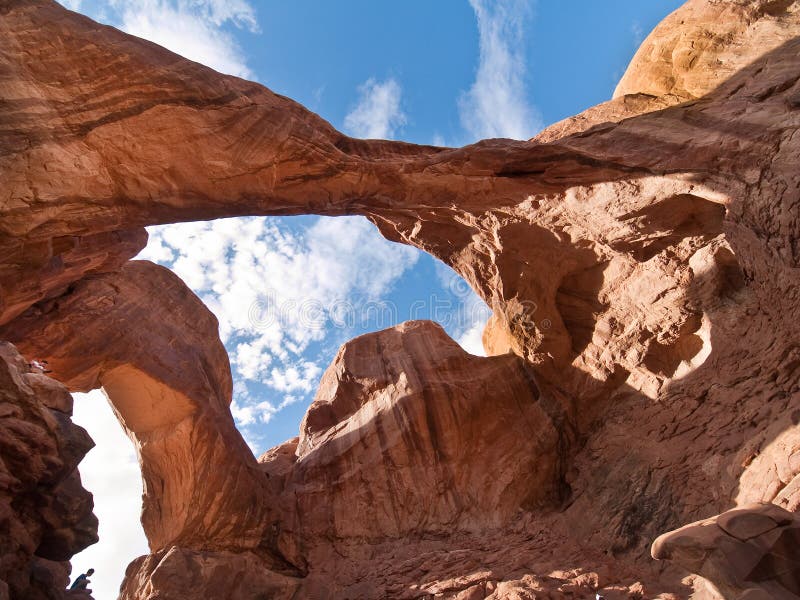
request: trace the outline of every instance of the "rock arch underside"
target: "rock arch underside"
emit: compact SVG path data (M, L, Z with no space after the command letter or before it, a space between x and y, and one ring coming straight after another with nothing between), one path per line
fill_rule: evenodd
M0 459L0 599L62 599L71 556L97 539L91 496L81 487L77 464L93 443L71 420L72 392L103 387L140 457L145 488L142 521L152 552L129 565L120 593L125 600L308 598L593 598L597 590L607 598L800 598L800 222L800 2L788 0L690 0L647 37L609 101L550 127L528 142L494 139L455 149L347 137L304 107L255 83L224 75L44 0L0 0ZM150 262L131 260L146 243L146 225L235 215L365 215L388 239L416 246L454 267L493 309L483 340L489 357L467 355L433 322L409 322L347 342L336 355L295 438L255 459L236 430L230 412L232 376L215 317L175 274ZM49 360L50 375L30 373L26 363L34 357Z

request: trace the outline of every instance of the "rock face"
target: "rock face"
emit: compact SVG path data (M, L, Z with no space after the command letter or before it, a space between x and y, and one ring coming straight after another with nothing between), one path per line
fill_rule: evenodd
M152 550L161 550L173 543L206 549L245 548L258 546L268 504L262 490L262 478L253 456L236 430L228 407L231 401L232 387L228 356L219 338L217 320L195 295L171 271L146 261L129 261L117 271L81 280L57 299L40 303L5 328L3 336L28 355L47 360L54 374L74 391L104 387L124 428L134 442L142 467L145 495L142 520Z
M49 358L54 377L75 391L103 386L140 453L146 488L143 519L153 554L130 565L123 598L254 597L457 597L461 598L572 597L602 589L607 597L684 597L704 585L686 569L697 569L725 589L746 589L670 550L676 564L652 562L649 542L665 531L753 502L775 503L793 512L800 506L800 321L797 310L800 299L800 135L800 5L790 0L690 0L647 37L610 101L546 129L529 142L489 140L458 149L349 138L297 104L254 83L228 77L41 0L0 0L0 199L0 338L13 341L27 358ZM494 309L483 339L491 358L468 357L431 324L413 323L351 341L331 365L297 439L254 460L234 428L229 411L231 376L213 316L176 277L149 263L127 261L144 243L143 225L236 215L365 214L387 238L429 251L455 268ZM19 560L30 561L36 549L28 543ZM219 574L237 574L229 588Z
M317 539L381 539L401 537L421 531L444 536L458 530L479 530L504 524L520 509L556 505L565 495L560 451L567 445L558 426L566 419L557 400L541 393L530 370L516 355L480 359L465 352L437 325L428 321L412 321L388 330L360 337L344 345L322 378L320 388L301 425L300 437L260 458L263 469L271 480L282 480L280 493L288 502L281 515L295 513L290 529L299 533L304 547L312 547ZM278 458L287 454L290 466Z
M72 398L64 386L42 374L31 372L25 359L9 343L1 343L0 351L0 598L22 598L34 600L61 600L70 577L69 559L76 553L97 540L97 520L92 512L92 495L81 486L77 465L94 444L84 430L71 422Z
M677 530L660 536L653 544L653 558L674 560L688 570L701 574L714 583L725 598L748 600L793 600L800 597L800 558L797 553L800 543L800 517L772 504L752 504L733 509L715 517L687 525Z

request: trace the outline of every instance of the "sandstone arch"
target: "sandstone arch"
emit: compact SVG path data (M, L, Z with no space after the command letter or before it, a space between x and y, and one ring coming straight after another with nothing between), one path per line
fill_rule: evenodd
M2 335L28 345L76 292L138 268L124 263L143 242L141 227L146 224L252 214L363 214L388 238L415 245L454 266L495 310L485 337L487 347L521 356L560 415L564 482L570 491L562 506L523 515L487 545L509 544L556 573L589 563L598 572L632 573L613 583L634 592L638 577L660 589L686 594L680 569L658 574L646 555L650 536L726 509L742 496L797 506L796 463L784 459L797 424L798 396L798 235L798 36L800 17L797 2L691 0L648 37L612 100L547 129L531 141L487 140L458 150L348 138L302 107L255 84L225 76L42 1L0 3L0 81L5 101L0 112L0 198ZM279 529L282 508L274 515L240 514L244 552L233 557L220 532L209 529L211 556L194 549L166 548L136 563L128 594L159 588L179 566L258 563L255 530L296 567L314 569L339 587L316 594L418 593L472 592L590 589L578 575L533 582L524 563L473 580L463 574L504 563L472 537L452 537L486 563L448 562L449 548L426 539L413 548L367 546L379 558L401 553L402 563L382 562L380 582L364 571L364 551L355 540L327 539L316 548L296 544ZM221 360L189 369L200 378L181 382L181 365L166 369L125 343L124 357L101 368L133 427L146 434L158 426L138 418L126 399L131 383L150 373L181 395L168 421L195 425L217 443L228 430ZM270 494L278 494L292 469L293 449L282 448L263 459ZM153 516L169 532L157 546L176 541L202 545L170 510ZM96 383L98 370L69 363L79 352L53 362ZM229 484L259 479L246 458ZM88 292L76 313L116 309L98 304ZM95 68L88 78L70 58L79 52ZM53 328L40 338L42 351L61 335ZM175 356L198 356L194 342L175 350ZM547 562L546 546L558 548L559 561ZM246 498L258 496L260 487L243 484ZM319 591L320 580L308 577L306 591ZM420 585L432 567L439 580ZM289 595L293 585L282 580L275 584Z
M68 293L25 314L3 333L25 353L49 360L54 376L74 391L88 391L102 386L139 456L145 488L142 522L152 550L157 551L177 544L201 549L254 548L260 544L268 504L261 474L251 453L235 428L228 406L231 400L232 386L227 354L218 336L216 318L173 272L145 261L130 261L118 271L77 282Z

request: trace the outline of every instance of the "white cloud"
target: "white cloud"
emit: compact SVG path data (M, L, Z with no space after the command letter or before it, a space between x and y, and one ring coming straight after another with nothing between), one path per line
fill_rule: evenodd
M254 404L240 405L238 401L234 401L231 405L231 411L239 426L251 426L260 423L266 424L270 421L272 417L278 409L271 403L267 401L262 401ZM249 445L253 440L248 440Z
M482 333L491 314L491 310L462 277L446 264L440 261L435 261L435 273L442 287L450 293L454 301L448 312L437 319L441 322L446 319L452 325L450 329L454 332L454 338L464 350L474 355L481 356L486 356L482 341Z
M102 392L96 390L88 394L74 394L75 404L73 420L86 429L96 444L79 466L84 487L93 493L95 504L94 511L99 520L99 542L73 557L73 578L91 567L97 571L91 578L94 598L116 598L128 563L139 555L148 553L147 543L139 518L141 510L142 484L140 471L133 446L122 429Z
M280 337L276 331L272 330L272 339L266 336L259 337L250 341L239 343L236 347L233 356L234 356L235 366L240 374L246 379L254 380L258 378L259 374L265 372L273 361L269 351L270 346L274 346L275 342L280 342Z
M104 0L89 7L80 0L62 0L63 5L73 10L80 11L97 20L111 24L130 34L149 40L185 57L208 66L220 72L246 78L253 78L254 75L247 65L244 54L233 36L224 29L229 25L254 32L259 31L255 10L247 0L138 0L134 2L125 2L121 0Z
M476 139L503 137L518 139L529 139L541 129L542 123L537 111L528 102L525 89L524 26L531 13L530 3L525 0L469 0L476 15L479 33L479 63L474 84L460 99L459 108L462 125Z
M291 392L302 391L308 393L314 391L315 386L322 372L321 368L317 365L309 361L305 361L298 367L293 365L284 370L272 369L269 384L276 389L283 392Z
M645 38L645 33L642 27L638 21L634 21L631 25L631 33L633 37L633 41L636 48L637 48L641 45Z
M241 0L226 2L218 0L141 0L125 3L121 16L121 29L126 32L152 41L187 58L211 67L221 72L245 78L252 78L253 74L247 66L242 52L232 35L225 32L221 27L229 21L238 27L246 27L253 31L257 30L253 7Z
M393 138L397 130L406 123L406 117L401 108L401 87L395 79L390 78L381 83L371 78L358 88L359 94L359 99L357 104L344 120L344 128L347 133L356 137L375 139L389 139Z
M59 3L70 10L75 11L80 11L81 5L81 0L59 0Z
M462 348L471 354L478 356L487 356L482 341L482 334L486 324L486 318L473 323L471 327L462 334L457 341Z
M164 262L196 292L219 319L221 337L230 353L236 386L234 414L238 425L243 428L261 423L290 403L313 394L323 367L309 353L312 345L324 342L338 344L359 320L342 319L338 312L343 309L350 315L360 315L360 307L383 298L402 274L416 263L421 251L385 240L371 223L361 217L318 218L304 229L291 229L278 219L261 217L247 217L203 222L178 224L149 228L150 242L138 258L160 261L171 256L175 262ZM285 397L276 407L259 403L264 394ZM248 392L248 386L256 386L260 393ZM247 440L254 446L254 432Z

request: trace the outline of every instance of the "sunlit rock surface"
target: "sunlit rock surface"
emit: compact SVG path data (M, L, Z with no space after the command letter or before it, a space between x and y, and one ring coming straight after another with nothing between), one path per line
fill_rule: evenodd
M538 389L531 369L516 355L480 359L467 353L436 324L429 321L411 321L394 328L356 338L343 346L323 377L320 388L303 421L299 439L287 443L286 450L293 448L290 471L285 464L281 447L262 456L261 466L270 479L280 479L287 506L280 513L297 515L287 523L306 547L321 539L383 539L423 532L445 536L458 530L477 531L504 524L522 508L556 506L565 496L560 452L568 445L560 429L565 418L559 401Z
M75 391L85 391L102 386L133 443L141 462L144 486L143 525L152 551L176 545L214 549L255 547L259 544L268 506L261 485L263 478L248 447L236 430L229 409L232 387L228 356L219 338L217 319L173 272L147 261L129 261L119 271L81 280L57 299L40 303L5 327L3 335L25 353L48 361L52 374Z
M458 150L346 137L303 107L256 84L228 77L45 1L0 1L0 257L0 338L15 342L27 358L50 358L54 377L76 391L104 385L122 421L138 445L146 482L144 522L153 553L132 563L124 584L124 598L362 597L565 598L602 592L607 598L720 596L696 575L717 576L691 561L655 562L649 548L657 535L751 502L774 503L794 513L800 504L800 345L800 170L800 61L800 6L789 0L691 0L647 37L610 101L547 128L530 141L488 140ZM149 263L126 262L144 243L144 225L236 215L365 214L387 238L429 251L456 269L494 309L483 340L490 358L468 357L432 325L412 323L346 343L326 374L298 437L254 461L229 417L230 372L213 317L177 278ZM227 588L218 573L243 573Z

